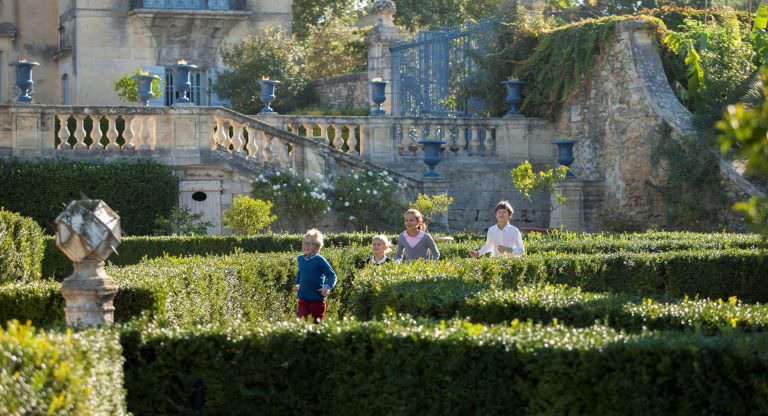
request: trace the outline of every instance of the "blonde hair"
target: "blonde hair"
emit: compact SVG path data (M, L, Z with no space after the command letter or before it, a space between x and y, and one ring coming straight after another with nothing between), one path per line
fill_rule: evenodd
M417 220L418 224L417 229L421 231L425 230L424 229L424 227L423 214L418 210L413 208L409 208L404 214L404 217L410 214L415 216Z
M318 246L318 248L322 248L324 244L324 235L318 230L314 228L307 231L304 236L305 238L308 237L314 241Z
M378 235L376 235L372 237L372 242L377 241L377 240L383 242L386 247L385 251L384 252L385 254L390 252L391 250L391 245L390 241L386 235L382 234Z

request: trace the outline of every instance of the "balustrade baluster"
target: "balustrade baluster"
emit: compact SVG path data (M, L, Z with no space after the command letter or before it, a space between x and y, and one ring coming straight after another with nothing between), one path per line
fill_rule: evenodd
M263 159L265 165L271 163L273 159L274 153L272 146L272 142L270 137L266 133L262 131L261 134L264 145L263 146Z
M319 126L320 132L319 141L324 144L330 144L330 141L327 135L327 124L320 124Z
M70 132L68 128L68 116L57 114L56 116L59 121L60 128L58 134L59 144L55 148L58 150L71 150L71 146L68 141L70 136Z
M157 124L157 120L156 116L149 116L146 121L146 136L147 138L142 145L141 150L146 151L154 150L156 146L157 140L157 133L156 128Z
M362 153L358 149L358 145L360 144L360 140L357 134L357 130L354 125L346 125L349 133L348 139L349 149L349 153L359 156Z
M133 138L134 147L137 151L142 149L145 141L144 134L145 125L147 118L146 116L135 116L132 121L132 126L134 133L134 140Z
M342 130L340 126L335 124L331 126L334 128L334 136L333 147L339 150L341 150L343 144L342 141Z
M232 141L230 134L230 128L232 125L232 121L228 120L223 120L221 129L219 134L220 140L220 144L226 152L231 152L230 148Z
M216 150L219 145L220 138L220 134L222 130L223 126L222 120L218 117L214 117L214 130L211 135L211 150Z
M255 161L258 161L259 159L258 153L259 147L255 142L255 138L253 129L247 125L244 125L243 128L248 137L247 142L245 146L245 151L246 149L248 159Z
M84 120L86 116L82 115L75 116L76 120L76 125L74 135L76 142L74 146L74 151L87 151L88 148L85 142L85 138L87 134L84 127Z
M108 115L107 117L108 123L108 128L106 134L108 141L107 145L105 146L105 150L113 152L121 150L116 141L119 135L117 129L116 125L117 117Z
M305 133L304 137L308 139L312 139L314 135L313 126L314 125L305 123L302 125L305 131Z
M239 123L234 124L233 139L233 149L235 154L244 158L245 154L243 150L245 142L243 135L243 125Z
M480 128L474 127L476 126L471 126L469 130L470 130L471 134L471 140L470 144L471 148L471 154L474 155L478 154L481 142L480 139Z
M470 151L470 145L471 141L472 133L471 127L466 125L460 125L458 133L459 142L460 146L459 153L465 155L469 155Z
M136 149L134 141L135 133L133 127L133 122L137 116L124 116L124 126L123 137L125 142L123 146L123 151L133 151Z
M92 124L92 129L90 134L92 141L91 145L89 149L92 152L98 152L103 151L103 146L101 140L104 135L102 131L101 124L101 116L91 116Z
M485 127L485 142L484 140L485 147L485 153L487 156L491 156L495 154L495 141L493 137L493 129L490 127Z

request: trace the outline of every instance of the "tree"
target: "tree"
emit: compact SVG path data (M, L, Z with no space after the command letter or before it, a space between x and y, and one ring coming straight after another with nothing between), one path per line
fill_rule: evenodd
M536 190L553 193L555 182L565 180L568 168L562 165L555 169L549 169L545 171L540 171L536 174L534 174L531 163L526 160L517 167L510 171L515 188L519 191L526 200L531 200L530 193ZM566 200L560 195L555 194L556 199L562 203Z
M306 76L311 80L348 73L364 71L367 66L367 51L364 38L369 28L360 28L353 25L350 16L330 16L324 23L308 27L308 32L303 44L306 51Z
M453 203L454 199L446 194L440 194L431 196L423 194L418 194L416 201L410 202L409 207L419 210L424 216L425 225L428 229L429 224L436 214L443 214L447 213L449 206Z
M248 114L257 114L265 105L259 100L260 90L259 80L266 78L282 81L277 88L277 97L273 105L275 111L282 112L303 106L314 101L310 80L306 73L306 50L302 43L295 40L280 30L264 31L260 36L255 36L244 39L241 43L222 50L222 57L226 66L232 69L220 74L214 88L220 97L231 99L234 110Z
M304 39L309 35L311 28L320 24L332 18L346 15L353 11L360 2L355 0L293 0L292 7L292 32L299 39Z
M154 235L169 235L173 234L184 235L206 235L208 228L214 226L211 222L203 219L203 213L196 213L185 207L178 208L174 207L168 217L160 215L155 219L155 226Z
M719 137L722 152L732 152L734 156L745 160L747 172L753 174L768 176L768 102L764 102L760 107L748 108L742 103L728 106L723 120L718 122L717 127L723 132ZM745 213L748 221L756 231L768 236L768 198L764 195L757 195L752 197L747 201L743 201L736 204L735 209ZM763 76L768 78L768 69L763 69ZM768 94L768 88L764 88L764 94Z
M475 21L485 18L495 16L498 6L509 2L505 0L396 0L397 12L394 19L396 24L412 32L422 29L434 29L451 26L455 26L467 21Z
M130 74L124 75L114 82L114 88L115 91L120 98L132 103L137 103L140 101L138 95L138 85L136 80L131 77L134 75L147 75L148 73L139 69ZM153 80L151 87L154 97L158 97L162 92L159 87L160 83L160 78Z
M234 198L231 209L222 212L224 226L239 234L250 235L264 229L278 218L271 214L272 202L254 199L244 195L241 195Z

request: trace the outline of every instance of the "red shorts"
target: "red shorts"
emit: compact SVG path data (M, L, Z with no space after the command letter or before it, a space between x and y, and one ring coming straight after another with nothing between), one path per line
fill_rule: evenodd
M309 301L302 299L298 299L298 311L297 313L299 318L304 318L308 315L311 315L314 319L315 323L323 319L326 311L326 300L316 301Z

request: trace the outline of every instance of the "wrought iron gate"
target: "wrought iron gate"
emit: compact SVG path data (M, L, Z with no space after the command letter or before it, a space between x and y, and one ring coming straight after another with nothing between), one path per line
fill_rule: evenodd
M405 116L421 116L425 115L446 116L471 115L480 111L482 104L476 100L461 98L461 85L471 76L474 69L472 51L479 51L486 44L485 39L493 33L494 21L488 20L478 23L467 23L449 30L419 31L415 40L396 44L390 48L392 54L393 88L393 105L394 115Z

